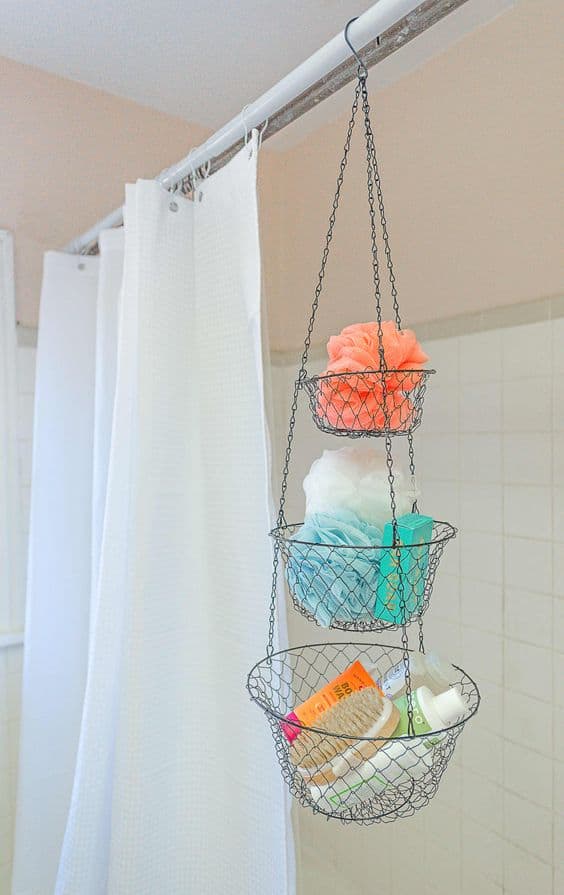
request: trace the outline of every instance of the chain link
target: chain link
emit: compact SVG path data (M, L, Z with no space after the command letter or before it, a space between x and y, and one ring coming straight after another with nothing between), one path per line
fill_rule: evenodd
M371 143L371 133L370 110L368 102L368 94L366 86L366 75L359 75L359 85L361 90L366 144L367 178L367 192L371 238L372 269L379 348L380 370L384 372L387 368L383 343L381 296L381 284L379 266L376 220Z
M416 474L413 433L409 431L407 438L408 442L409 463L410 473L414 482ZM425 653L423 619L422 615L418 615L418 626L419 652ZM412 507L412 512L417 513L419 512L417 498L416 498Z
M376 190L381 227L391 292L395 318L398 329L401 329L401 320L396 282L392 259L387 222L385 214L383 195L373 133L370 118L370 109L366 84L366 77L364 77L363 96L363 106L365 113L365 122L367 122L367 152L370 158L371 174Z
M424 635L423 620L421 615L419 615L418 620L419 649L419 652L424 654L425 652L424 639Z
M408 734L414 735L412 690L409 649L409 642L406 623L407 613L404 584L401 562L402 557L397 528L397 511L394 482L392 442L391 436L387 435L385 439L386 457L392 517L393 539L393 545L396 549L395 559L396 563L399 599L400 616L404 621L401 627L402 634L401 639L403 651L404 675L405 679L408 722Z
M290 412L289 427L282 474L281 492L277 522L278 528L285 523L285 507L298 401L299 392L303 382L307 375L307 363L316 316L324 281L327 262L346 168L349 154L362 85L359 79L355 92L336 184L336 189L332 205L317 283L315 290L298 376L295 382ZM275 540L273 562L273 570L269 616L269 625L267 649L267 657L271 657L274 650L274 641L276 614L276 602L280 548Z
M415 460L414 444L413 439L413 433L410 431L407 436L408 445L409 465L410 473L413 480L415 480L416 475ZM417 497L414 501L412 510L415 514L418 512L418 504Z

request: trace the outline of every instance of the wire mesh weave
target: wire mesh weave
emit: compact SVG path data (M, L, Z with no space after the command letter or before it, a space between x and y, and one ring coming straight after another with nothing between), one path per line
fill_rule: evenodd
M328 681L339 675L358 659L377 681L403 659L403 649L379 644L344 643L325 643L298 647L274 654L258 663L248 675L247 687L252 700L264 711L272 732L277 756L285 779L291 792L303 806L346 823L351 822L366 824L391 821L408 816L427 804L437 791L442 776L455 748L456 741L466 722L477 710L480 699L478 688L465 672L453 664L451 685L457 688L465 705L464 715L448 728L423 734L397 737L353 737L346 730L329 732L321 728L301 727L297 740L307 736L307 748L301 750L298 766L292 745L283 732L284 718L298 705L313 695Z
M444 549L448 541L456 535L456 530L450 523L434 521L431 540L425 543L392 547L374 546L365 547L331 543L312 543L300 538L301 524L284 525L273 530L270 534L278 544L285 561L286 579L294 607L309 619L321 626L353 631L375 631L400 627L423 615L428 607L436 572Z
M329 434L356 438L368 436L405 435L413 432L421 423L424 399L428 378L435 370L397 370L367 371L323 375L305 379L302 384L307 391L313 420L319 429Z

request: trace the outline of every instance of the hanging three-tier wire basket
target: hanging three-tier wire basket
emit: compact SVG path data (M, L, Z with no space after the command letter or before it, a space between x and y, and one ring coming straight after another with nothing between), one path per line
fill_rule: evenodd
M442 554L457 531L451 524L420 513L417 500L413 433L421 423L426 386L434 371L423 367L423 356L412 331L403 330L372 128L365 66L348 39L348 23L344 37L359 63L358 75L302 357L293 392L277 522L273 532L273 568L267 654L249 673L247 687L252 700L262 709L272 732L277 757L290 791L304 807L345 823L388 822L411 815L434 797L464 725L476 712L481 698L476 684L462 669L425 651L423 623ZM329 367L322 375L307 375L308 356L358 111L363 122L375 322L353 325L329 343ZM286 521L285 507L298 403L302 394L308 401L314 424L325 433L355 440L343 451L327 452L310 472L311 510L302 523ZM398 631L401 645L355 642L317 643L274 652L276 605L282 573L295 609L318 626L352 632ZM383 248L394 320L383 320L379 240ZM403 476L394 463L393 439L398 436L407 440L410 476ZM371 499L371 484L385 481L386 508ZM417 627L417 648L411 649L408 633L413 622ZM354 446L361 437L370 439L363 454ZM358 477L354 489L348 478L351 468Z

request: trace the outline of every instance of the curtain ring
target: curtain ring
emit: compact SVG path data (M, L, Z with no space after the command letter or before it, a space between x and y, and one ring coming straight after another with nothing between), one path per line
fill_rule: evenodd
M262 128L259 130L258 143L258 147L257 147L260 151L261 145L262 147L263 136L267 128L269 122L269 118L267 117Z
M247 146L248 142L248 131L245 114L249 108L249 104L246 104L241 111L241 116L243 125L245 130L244 145Z
M209 177L211 166L211 161L209 158L208 161L201 166L198 170L199 179L203 181ZM202 202L204 194L201 188L198 192L198 202Z
M179 193L182 184L182 180L172 185L168 190L170 195L169 210L176 213L179 209L179 205L176 199L178 193Z
M187 165L189 169L189 173L187 177L188 182L190 190L194 193L197 179L197 172L191 162L191 158L193 154L196 150L193 147L188 154L187 159Z

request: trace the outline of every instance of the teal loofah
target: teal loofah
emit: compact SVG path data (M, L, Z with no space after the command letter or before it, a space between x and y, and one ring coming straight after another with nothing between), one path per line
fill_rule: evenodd
M373 618L374 600L378 581L380 560L380 550L360 550L346 549L353 547L378 547L382 540L382 531L375 526L362 520L351 511L343 510L333 514L317 513L311 515L287 545L288 553L286 572L289 587L299 602L315 617L319 624L326 627L337 621L354 621Z

